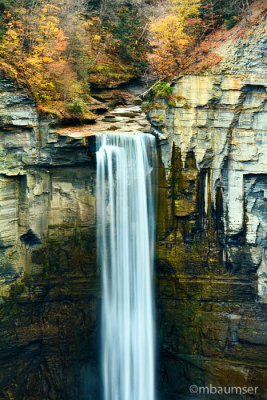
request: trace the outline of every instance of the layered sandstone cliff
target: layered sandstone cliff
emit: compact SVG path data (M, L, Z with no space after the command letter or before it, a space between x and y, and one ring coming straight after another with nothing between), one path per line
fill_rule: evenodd
M266 395L267 324L266 319L267 284L267 158L266 105L266 49L267 41L264 36L265 19L261 13L256 22L251 28L248 35L226 40L216 47L216 52L223 60L212 69L205 69L200 73L180 76L173 83L172 99L157 99L157 104L149 113L149 117L159 135L159 147L161 156L157 252L158 278L157 302L159 310L159 319L161 350L161 390L165 391L167 399L176 398L178 392L187 394L190 384L226 386L256 386L260 388L257 399L264 399Z
M95 250L95 170L93 157L89 153L87 140L57 134L56 121L40 119L33 101L26 90L2 74L0 80L0 313L0 399L76 399L89 392L95 393L97 382L96 362L97 342L97 324L99 289L99 276L96 271ZM87 388L82 387L82 376L87 375Z

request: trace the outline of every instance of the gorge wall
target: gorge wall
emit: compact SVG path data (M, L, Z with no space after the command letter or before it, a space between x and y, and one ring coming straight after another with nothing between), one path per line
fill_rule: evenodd
M266 399L266 382L267 332L266 313L267 294L266 227L267 223L266 194L267 186L266 81L264 58L266 54L263 19L259 19L247 37L222 42L215 50L222 60L213 70L180 76L173 83L172 101L160 97L148 116L158 135L159 175L157 230L156 289L157 333L159 352L157 380L160 399L186 398L190 385L241 386L259 386L258 399ZM99 340L98 324L100 291L99 272L96 267L95 228L95 156L90 150L94 139L86 136L81 139L58 130L56 120L39 117L33 101L26 90L1 73L0 80L0 358L0 399L41 400L67 400L98 399L100 386L97 359ZM121 121L132 131L147 126L142 116L137 125L131 121L132 113L119 110L116 116L108 115L114 122L113 130L119 130Z
M160 352L160 374L159 391L164 393L166 399L177 399L177 393L189 395L189 386L193 384L200 386L259 386L256 399L265 399L267 395L267 378L266 359L267 355L266 314L267 291L267 164L266 101L266 40L263 32L264 20L259 18L259 23L253 27L248 37L225 41L215 49L222 60L219 65L202 73L179 76L174 82L171 99L158 98L149 114L150 121L159 135L159 153L160 157L157 258L157 299Z
M99 277L96 270L95 249L95 157L89 154L87 139L79 140L57 134L56 121L43 119L38 116L35 105L27 91L2 74L0 78L0 294L0 334L0 399L88 399L88 393L96 393L98 389L96 358L98 338L98 322ZM85 373L87 387L79 385Z

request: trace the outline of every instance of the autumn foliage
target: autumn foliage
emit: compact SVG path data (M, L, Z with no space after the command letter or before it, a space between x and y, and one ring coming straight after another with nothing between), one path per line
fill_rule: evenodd
M63 92L67 97L69 89L66 84L60 81L60 79L54 79L56 74L58 76L63 75L67 76L72 75L66 64L65 53L68 44L68 40L63 31L60 27L59 20L56 14L57 10L56 6L52 4L48 5L43 4L39 9L38 18L31 18L27 15L26 10L22 10L23 20L20 20L10 13L6 13L6 33L0 45L0 55L13 69L18 77L24 78L38 101L47 100L58 96L58 86L64 85ZM70 80L73 80L73 75Z
M187 69L197 57L208 54L211 44L205 38L216 30L220 25L225 24L227 29L231 29L245 9L248 14L251 0L175 0L7 0L0 0L0 67L28 86L41 110L51 109L62 115L68 114L90 118L91 88L112 87L148 72L152 72L161 79L170 79L181 71ZM220 61L218 56L212 54L207 60L214 65ZM206 68L204 60L200 68Z
M109 11L97 6L91 9L84 0L38 0L31 2L24 0L19 0L5 9L2 15L2 27L4 32L0 41L0 64L19 80L26 84L34 96L38 104L50 108L56 108L58 112L82 114L89 113L90 105L90 84L107 87L126 81L139 74L146 62L145 47L145 33L136 8L123 5L123 3L113 4L115 12L111 15Z
M153 51L150 57L150 61L155 72L161 77L171 77L183 67L185 56L189 50L193 48L196 40L197 29L201 21L199 17L199 11L201 3L200 0L185 0L181 1L177 0L168 0L165 15L161 15L152 22L150 27L151 37L152 35L151 44Z

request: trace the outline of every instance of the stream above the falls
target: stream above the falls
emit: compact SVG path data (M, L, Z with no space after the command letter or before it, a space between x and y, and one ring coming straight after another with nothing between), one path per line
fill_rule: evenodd
M65 128L62 128L57 131L59 134L68 136L75 139L79 139L84 137L97 136L106 133L117 133L128 134L141 132L146 133L152 133L151 126L148 121L140 106L138 105L127 105L123 106L119 106L115 108L108 113L104 115L99 117L95 124L91 125L74 126Z

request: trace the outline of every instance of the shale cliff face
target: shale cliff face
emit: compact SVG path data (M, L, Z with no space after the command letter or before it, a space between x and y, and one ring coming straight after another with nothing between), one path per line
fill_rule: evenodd
M266 40L263 35L264 20L261 16L247 37L226 41L215 50L223 59L212 71L204 71L200 74L180 76L173 84L172 99L157 99L157 106L148 114L159 135L159 150L162 161L159 171L160 178L157 253L157 299L160 334L161 374L160 391L165 393L166 399L177 398L177 393L189 394L189 385L244 386L259 386L257 399L265 399L267 395L266 381L267 337L266 303L267 298L267 160L266 103Z
M99 285L95 259L95 171L94 160L89 154L86 140L73 139L56 133L56 121L40 119L33 101L25 89L19 86L2 74L0 80L0 294L0 334L0 399L74 399L83 398L83 393L96 393L96 365L87 361L96 360L97 342L97 325ZM86 373L88 388L80 386L81 376Z

